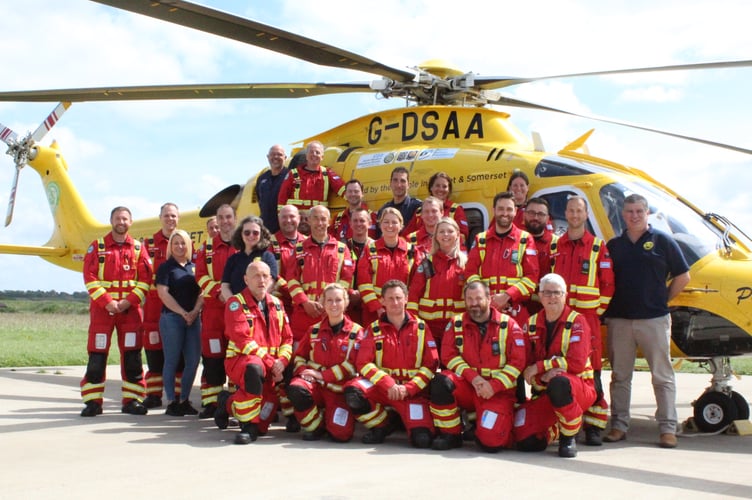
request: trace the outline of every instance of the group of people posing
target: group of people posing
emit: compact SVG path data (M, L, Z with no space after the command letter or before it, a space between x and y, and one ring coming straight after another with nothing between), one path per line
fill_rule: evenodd
M161 208L162 229L142 243L128 235L132 215L126 207L117 207L111 214L112 232L91 244L84 261L84 279L91 298L88 369L81 383L85 417L101 414L106 362L112 331L117 328L121 356L122 412L140 415L161 405L164 391L167 415L212 418L221 430L237 422L236 444L253 443L282 411L287 432L301 432L304 440L350 441L357 420L366 427L362 442L377 445L402 426L412 446L447 451L473 439L481 450L494 452L507 448L539 452L558 439L558 456L573 457L578 453L575 438L582 429L587 446L625 439L629 423L631 379L638 346L652 370L661 447L676 447L675 381L670 358L670 318L667 304L689 281L688 267L674 240L648 226L648 201L637 193L626 198L622 214L628 230L607 243L587 231L588 200L573 195L566 205L567 232L557 237L549 226L549 206L544 198L527 199L529 179L520 171L512 174L508 190L493 197L493 223L470 240L463 208L450 200L453 179L440 171L429 179L430 196L421 201L408 195L409 170L396 166L389 181L394 198L374 213L365 205L362 185L356 178L346 182L321 164L325 147L315 140L307 145L304 162L287 169L285 149L275 144L268 153L270 168L259 177L255 187L261 216L247 216L237 224L234 208L223 204L208 223L209 237L194 255L189 235L178 228L178 208L169 202ZM611 363L611 430L603 437L609 414L601 382L601 320L609 329L607 355ZM200 359L203 363L200 412L188 399ZM327 203L332 195L344 196L348 206L333 218ZM144 376L140 349L145 349L148 369Z

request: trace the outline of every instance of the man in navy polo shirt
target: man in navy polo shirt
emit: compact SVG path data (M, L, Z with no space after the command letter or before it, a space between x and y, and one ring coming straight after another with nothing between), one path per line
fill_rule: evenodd
M641 350L650 367L657 407L656 414L660 435L659 446L673 449L677 444L675 433L677 424L675 376L670 356L671 320L667 303L680 293L690 280L689 267L678 246L670 235L654 229L648 225L649 209L647 199L639 194L631 194L625 200L622 214L627 228L622 234L609 241L607 246L614 264L615 292L605 316L608 329L608 355L612 368L610 388L611 406L611 430L602 441L613 442L624 440L629 424L630 412L631 383L637 347Z

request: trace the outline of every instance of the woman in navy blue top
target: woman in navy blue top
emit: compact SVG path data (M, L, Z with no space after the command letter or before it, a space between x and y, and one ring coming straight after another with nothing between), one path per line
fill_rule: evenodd
M160 330L163 339L164 365L162 372L165 394L169 402L165 414L173 416L196 415L197 411L192 407L189 398L196 374L201 352L201 327L200 314L203 304L203 298L195 277L194 265L191 261L193 251L191 237L186 231L178 229L171 234L167 249L167 260L158 268L156 279L157 291L163 305L160 321ZM175 387L175 374L181 358L185 361L181 379L181 401L177 401Z
M273 284L278 279L278 265L275 256L269 249L271 242L271 234L264 225L262 219L256 216L248 216L242 220L236 229L231 240L233 246L240 251L228 257L223 273L221 286L223 295L227 298L240 292L246 288L244 278L248 265L255 260L261 260L269 266Z

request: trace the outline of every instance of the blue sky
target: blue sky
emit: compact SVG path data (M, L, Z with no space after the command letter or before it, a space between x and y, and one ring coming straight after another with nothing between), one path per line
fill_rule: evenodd
M752 5L743 1L718 1L710 8L706 1L598 1L470 2L442 8L440 2L382 0L379 4L342 1L237 2L204 0L203 4L305 35L398 68L412 67L427 59L442 58L465 70L484 75L539 76L611 69L752 58L752 31L748 29ZM210 196L230 184L243 183L265 165L265 153L273 142L288 145L361 115L401 104L365 94L282 100L101 103L74 104L42 143L57 139L70 168L70 174L94 216L104 221L113 205L131 206L135 217L154 216L163 202L171 199L185 210L199 208ZM343 82L376 80L374 75L323 67L82 0L24 0L23 8L5 9L0 19L0 44L3 48L3 90L174 83L298 82ZM752 68L547 81L507 89L514 97L591 114L603 115L752 148L752 102L748 91ZM597 130L588 143L592 154L644 169L704 209L724 214L752 233L752 200L747 193L752 181L752 159L747 155L575 118L511 109L512 118L524 133L539 132L547 149L554 152L594 126ZM29 168L21 176L14 223L0 230L0 243L42 244L52 231L52 222L38 176ZM80 276L34 257L0 256L0 289L84 290ZM21 133L34 129L55 104L0 103L0 122ZM13 160L4 155L0 159L0 210L5 210L13 174Z

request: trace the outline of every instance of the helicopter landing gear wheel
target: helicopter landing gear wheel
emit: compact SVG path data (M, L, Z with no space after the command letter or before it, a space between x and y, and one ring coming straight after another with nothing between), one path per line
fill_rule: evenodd
M710 391L705 393L693 403L694 409L694 417L695 423L700 430L704 432L717 432L737 418L739 411L736 403L733 398L721 392Z
M750 409L749 405L743 396L735 391L731 391L731 398L736 406L737 410L737 414L736 419L743 420L748 420L750 416Z

